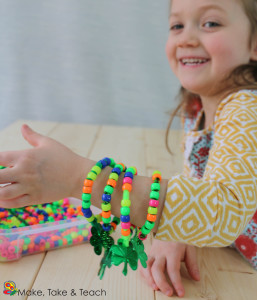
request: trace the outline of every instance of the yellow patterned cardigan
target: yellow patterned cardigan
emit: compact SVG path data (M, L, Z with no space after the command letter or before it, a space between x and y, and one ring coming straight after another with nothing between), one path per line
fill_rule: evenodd
M233 94L223 100L219 105L215 116L214 127L214 140L203 177L198 179L179 174L169 179L166 198L160 222L156 236L156 239L177 241L201 247L205 246L216 247L228 246L239 236L251 219L257 208L257 95L247 89Z

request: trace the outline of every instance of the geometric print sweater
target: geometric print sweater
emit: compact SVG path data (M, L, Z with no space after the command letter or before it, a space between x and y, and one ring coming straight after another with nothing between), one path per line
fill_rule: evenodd
M257 207L257 91L242 90L228 96L219 103L216 113L213 126L199 131L199 126L204 112L200 111L195 119L184 119L184 139L183 143L184 157L184 174L174 176L169 179L165 202L158 229L155 238L163 240L177 241L201 247L205 246L212 247L222 247L232 245L256 268L257 262Z

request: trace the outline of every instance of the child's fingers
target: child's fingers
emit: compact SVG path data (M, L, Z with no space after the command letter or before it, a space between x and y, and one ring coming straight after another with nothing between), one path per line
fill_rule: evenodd
M0 172L0 184L5 184L10 183L17 182L17 178L16 171L15 172L14 168L4 168L6 169L1 169Z
M28 205L32 205L31 201L30 203L30 199L29 195L19 195L21 196L11 199L5 200L1 200L1 196L0 199L0 207L5 208L16 208L23 207Z
M28 125L24 124L23 126L22 124L21 131L24 138L30 145L35 146L33 147L39 146L42 141L44 137L44 136L38 133L31 129Z
M23 186L21 184L13 183L14 184L9 184L5 186L1 187L0 188L0 200L8 202L8 201L12 201L12 199L15 199L20 197L24 195L25 194Z
M147 268L143 268L140 263L139 266L139 271L142 277L146 280L147 284L153 288L155 290L159 289L155 282L152 275L151 270L152 265L154 261L154 258L150 257L147 262Z
M162 257L154 261L151 271L152 271L152 275L154 279L155 282L162 293L168 296L172 296L173 292L173 290L171 286L169 284L166 277L165 273L166 263L166 258L164 257Z
M189 247L186 253L185 262L188 272L193 279L197 281L201 280L200 279L200 273L197 260L197 252L195 247Z
M1 152L0 155L0 165L3 166L8 167L13 166L16 158L16 152L14 151L9 151L5 152ZM6 169L1 169L0 172L2 172Z
M170 279L172 283L173 287L176 291L176 292L179 297L183 297L185 293L185 291L182 283L180 271L180 260L174 260L176 261L172 261L172 265L171 263L167 265L167 271Z

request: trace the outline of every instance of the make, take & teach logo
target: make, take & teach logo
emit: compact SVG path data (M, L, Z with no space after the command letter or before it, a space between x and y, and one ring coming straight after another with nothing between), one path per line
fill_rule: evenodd
M12 296L13 295L17 292L18 292L18 288L17 290L16 285L13 281L7 281L5 282L4 283L4 290L3 292L4 294Z

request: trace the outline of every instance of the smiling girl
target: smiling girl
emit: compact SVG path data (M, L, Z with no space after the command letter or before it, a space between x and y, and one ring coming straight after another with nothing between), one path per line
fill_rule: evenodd
M149 256L147 269L141 269L141 273L152 287L170 296L176 291L179 296L183 296L185 292L181 281L180 268L181 261L185 261L188 270L193 279L200 280L195 247L221 247L228 246L235 242L235 246L256 269L257 253L256 241L257 229L255 214L257 207L257 48L257 0L172 0L170 12L170 33L166 48L166 52L171 68L181 83L181 103L176 112L181 108L185 133L184 138L184 173L162 181L159 202L159 208L155 228L156 236ZM53 201L71 196L80 198L84 175L87 174L95 162L77 155L56 141L41 135L24 125L22 129L23 137L34 147L28 150L0 153L0 164L10 168L2 169L0 175L0 183L12 183L0 188L0 206L9 208ZM140 227L144 224L148 201L148 194L151 178L137 175L133 181L133 191L130 198L136 197L136 201L131 201L131 223ZM94 184L91 201L94 206L101 207L101 196L111 169L106 167ZM114 215L120 216L121 183L118 183L115 194L112 198L112 211ZM247 245L245 237L251 241L251 253L244 251ZM173 287L168 283L166 271Z

